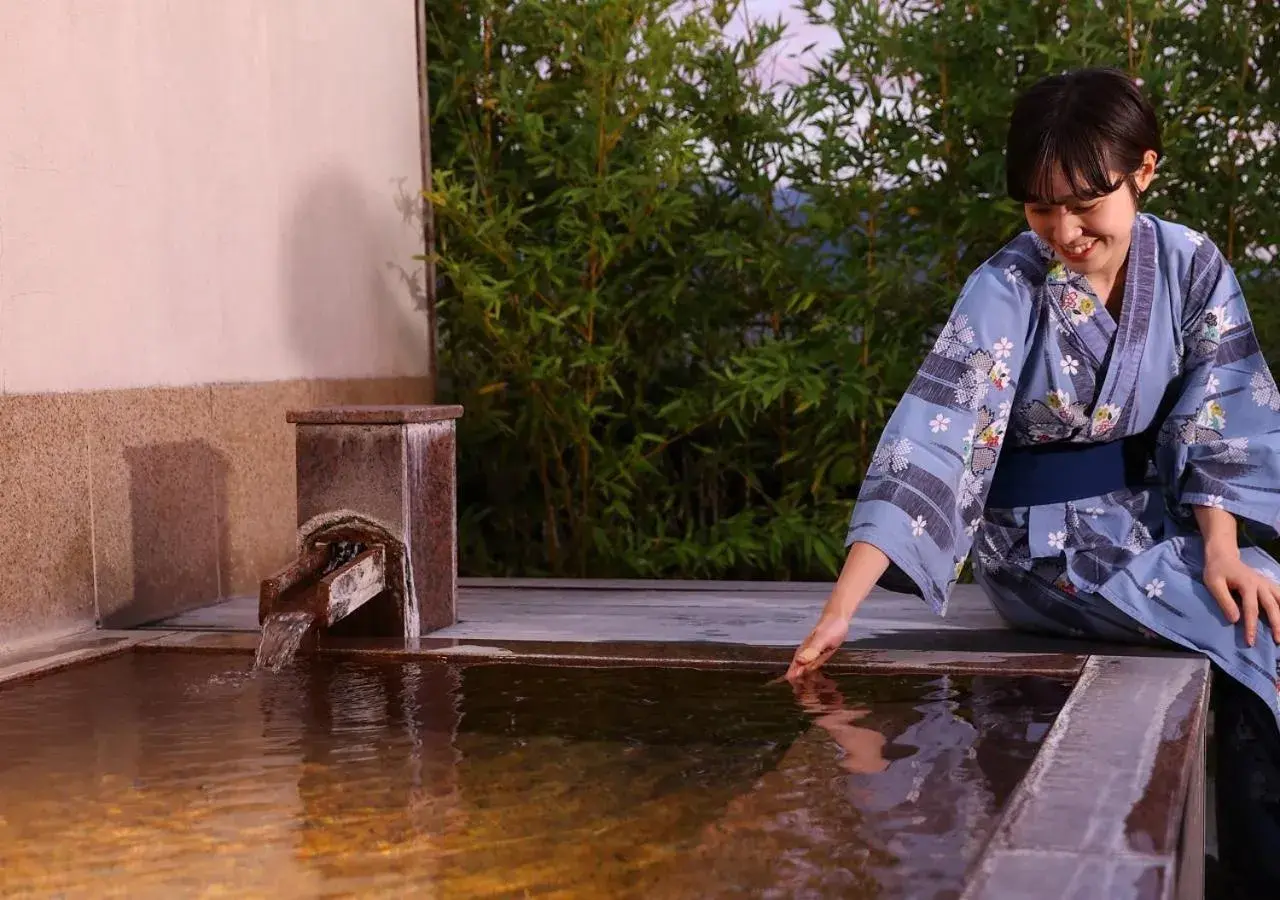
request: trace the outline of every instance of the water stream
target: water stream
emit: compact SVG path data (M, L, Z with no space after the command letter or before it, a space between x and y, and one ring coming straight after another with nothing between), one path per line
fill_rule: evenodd
M261 638L256 655L254 668L279 672L294 659L305 636L314 622L314 614L308 610L285 610L270 614L263 624Z

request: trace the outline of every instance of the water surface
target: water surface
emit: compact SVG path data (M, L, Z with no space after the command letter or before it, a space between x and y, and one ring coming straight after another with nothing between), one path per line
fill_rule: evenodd
M648 668L597 669L486 663L375 663L310 657L277 674L251 671L252 661L235 655L131 653L0 689L0 894L77 897L271 896L578 897L953 897L1070 688L1041 678L840 676L821 680L801 695L757 672Z

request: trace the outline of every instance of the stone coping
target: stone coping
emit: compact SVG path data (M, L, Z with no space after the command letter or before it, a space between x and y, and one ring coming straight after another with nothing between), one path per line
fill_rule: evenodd
M286 421L293 424L310 425L389 425L422 424L459 419L465 410L459 405L354 405L325 407L302 410L289 410L286 414Z
M388 638L337 638L329 636L315 652L330 655L407 660L441 658L501 662L543 662L561 665L611 666L642 665L752 668L780 676L789 663L792 651L770 647L710 643L487 641L422 638L414 649ZM910 651L845 649L834 654L823 671L913 674L977 674L1036 675L1067 680L1080 676L1088 656L1069 653L989 653L954 651ZM198 652L250 653L256 649L259 637L256 633L173 631L136 645L138 650L182 650Z

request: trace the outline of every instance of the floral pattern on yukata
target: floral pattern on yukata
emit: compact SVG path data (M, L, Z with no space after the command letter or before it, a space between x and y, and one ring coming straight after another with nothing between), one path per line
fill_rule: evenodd
M1015 373L1023 366L1025 329L1020 322L1031 299L1031 288L1021 276L1010 277L1010 265L974 273L887 426L859 493L858 507L883 510L883 514L854 519L849 536L882 545L901 544L905 550L892 556L897 577L919 587L937 611L945 610L946 596L967 559L1007 429L1015 388ZM1005 321L1018 327L1003 328Z
M1072 288L1070 288L1063 293L1062 307L1072 324L1080 324L1086 321L1096 313L1098 306L1096 299L1091 294Z

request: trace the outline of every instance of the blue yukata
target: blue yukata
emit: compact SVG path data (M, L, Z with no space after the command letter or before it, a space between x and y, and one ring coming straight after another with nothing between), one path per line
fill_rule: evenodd
M1123 642L1170 642L1206 656L1279 715L1276 647L1263 614L1253 648L1246 645L1243 626L1230 624L1202 581L1203 543L1192 507L1219 506L1242 520L1256 539L1271 539L1280 523L1280 392L1260 351L1241 290L1230 266L1207 236L1142 213L1135 219L1119 321L1115 321L1084 278L1065 269L1032 232L1017 237L971 274L947 323L884 430L854 510L847 542L864 541L884 551L892 563L881 585L918 594L940 614L971 550L974 574L999 613L1016 629ZM1242 541L1242 559L1271 579L1280 582L1280 565L1260 549Z

